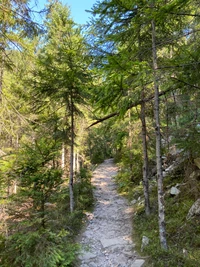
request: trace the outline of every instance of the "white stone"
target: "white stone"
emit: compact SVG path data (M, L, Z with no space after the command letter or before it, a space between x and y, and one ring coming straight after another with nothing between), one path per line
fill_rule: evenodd
M145 250L144 249L144 247L146 247L149 243L150 241L148 237L144 236L143 235L142 240L141 251Z
M135 199L131 201L132 206L133 205L137 203L137 200Z
M100 240L103 247L104 248L106 248L112 246L119 245L128 244L126 243L128 242L121 237L117 237L119 238L114 238L108 239L104 238Z
M181 192L180 191L177 187L172 187L170 190L170 194L173 195L177 195Z
M142 265L146 262L142 259L138 259L130 266L133 267L142 267Z

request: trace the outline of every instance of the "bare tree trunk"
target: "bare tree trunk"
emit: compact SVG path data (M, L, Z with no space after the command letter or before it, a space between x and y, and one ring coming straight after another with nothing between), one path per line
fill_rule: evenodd
M72 91L71 93L70 99L71 111L71 139L70 162L70 177L69 181L70 199L70 211L73 212L74 210L74 197L73 186L73 182L74 174L73 176L74 168L74 110L73 106Z
M2 101L3 85L3 81L4 67L4 55L5 57L4 53L5 53L4 49L4 45L2 44L0 44L0 104Z
M149 189L149 162L148 158L147 141L146 137L147 135L146 125L145 112L145 102L142 102L141 107L141 114L142 130L142 136L143 154L143 186L145 201L145 211L146 215L149 215L150 213L150 208ZM142 90L142 99L144 99L144 87Z
M65 161L66 155L65 144L63 141L62 145L62 149L61 162L61 167L64 172L65 169Z
M170 138L169 123L169 111L167 98L165 95L165 99L166 113L166 136L167 148L168 154L170 150Z
M80 171L80 164L79 159L80 161L79 156L79 151L77 151L77 167L76 167L78 174Z
M74 169L76 173L79 173L80 169L79 156L79 151L77 150L74 154L74 160L75 158L74 165Z
M154 89L155 93L154 106L155 126L156 142L156 153L157 171L157 175L158 197L158 211L159 231L161 247L167 250L166 230L165 217L165 208L164 201L163 182L162 164L161 153L161 139L160 124L159 103L159 88L158 83L157 68L158 70L157 61L156 36L155 23L153 19L151 23L152 27L152 47L153 59L154 81Z
M129 122L128 135L129 135L128 140L128 145L127 143L129 150L129 155L130 163L129 165L131 173L131 179L132 181L134 179L133 174L133 154L132 150L133 136L133 132L131 118L131 110L129 110L128 114L129 118Z
M148 158L147 139L146 119L145 109L146 107L144 99L145 99L145 88L142 81L141 101L141 105L140 118L142 125L142 137L143 157L143 187L145 202L145 212L147 216L150 214L150 206L149 187L149 162ZM139 49L141 49L141 43L140 30L142 29L139 29L138 38ZM140 53L138 57L140 62L142 62L142 57Z

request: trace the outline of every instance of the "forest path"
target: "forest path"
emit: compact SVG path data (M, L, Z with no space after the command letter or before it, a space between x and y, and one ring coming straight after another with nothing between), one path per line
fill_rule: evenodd
M97 167L93 174L92 183L95 187L94 191L94 195L96 202L93 213L87 213L88 219L88 224L85 230L81 235L82 254L79 257L80 263L79 267L140 267L144 264L144 260L139 258L137 254L134 250L134 244L131 237L132 231L132 220L131 220L133 212L132 208L128 203L126 199L118 194L116 189L117 189L115 182L113 178L117 173L117 168L112 159L109 159Z

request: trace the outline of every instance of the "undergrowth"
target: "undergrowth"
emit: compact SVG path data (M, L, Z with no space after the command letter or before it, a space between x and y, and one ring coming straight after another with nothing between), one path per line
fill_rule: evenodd
M134 230L133 237L136 244L136 249L145 259L145 266L150 267L200 267L200 222L199 217L195 217L189 220L186 219L189 210L195 200L194 195L191 191L190 183L185 178L183 169L181 174L178 175L174 174L170 177L164 178L165 204L166 224L168 248L167 251L161 249L159 239L158 223L157 200L157 191L156 180L150 180L150 187L151 213L149 216L145 216L142 183L138 181L134 183L130 181L129 174L124 172L117 175L116 180L119 186L119 191L127 196L129 200L135 200L134 208L133 227ZM176 185L178 182L180 185L180 194L174 197L170 195L169 191L171 187ZM150 241L148 245L141 252L141 243L143 235L144 236L148 237ZM197 181L198 185L199 187L199 181Z
M22 196L14 195L10 204L8 212L9 215L5 223L8 230L7 235L4 234L0 235L0 266L5 267L16 267L20 266L27 267L50 267L63 266L70 267L74 266L74 261L80 248L78 244L75 241L76 236L79 232L85 220L85 211L91 209L93 202L91 179L91 175L88 169L81 169L80 173L77 176L74 185L74 195L76 206L73 213L70 212L69 201L69 191L68 186L62 187L51 195L43 210L38 210L30 203L24 201ZM18 207L18 211L16 212L17 207Z

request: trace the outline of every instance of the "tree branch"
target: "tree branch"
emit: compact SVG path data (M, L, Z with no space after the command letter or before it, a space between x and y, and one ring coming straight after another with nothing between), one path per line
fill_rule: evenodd
M116 116L119 116L120 112L114 112L104 117L97 120L93 123L86 128L88 129L93 126L102 122ZM142 104L144 101L145 103L150 101L154 99L154 94L152 94L152 95L147 98L146 98L142 100L138 100L132 103L128 106L126 111L127 111L132 108ZM159 93L159 97L163 96L164 95L170 91L174 89L170 88L164 91Z
M195 85L190 84L186 82L175 77L170 77L173 79L180 82L190 86L197 89L200 89L200 87L199 87Z
M189 16L196 17L200 17L200 14L196 14L186 13L181 13L169 12L169 14L177 15L184 16Z

